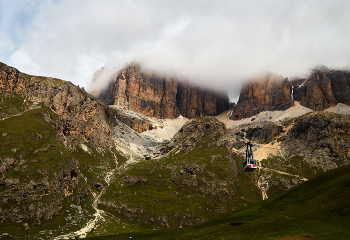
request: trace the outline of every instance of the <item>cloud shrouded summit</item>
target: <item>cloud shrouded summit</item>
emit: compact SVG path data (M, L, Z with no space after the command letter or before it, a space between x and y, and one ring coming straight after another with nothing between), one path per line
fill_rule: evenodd
M119 1L108 0L100 1L86 0L66 1L8 1L0 0L0 61L13 66L24 72L31 74L58 77L86 87L90 84L94 72L105 65L106 74L105 81L109 75L124 67L125 63L135 60L147 67L163 72L172 72L195 83L228 90L233 98L239 92L238 88L243 80L263 70L274 72L288 77L304 73L307 69L319 64L337 68L349 68L350 62L350 1L235 1L208 1L204 0L182 1L141 0Z

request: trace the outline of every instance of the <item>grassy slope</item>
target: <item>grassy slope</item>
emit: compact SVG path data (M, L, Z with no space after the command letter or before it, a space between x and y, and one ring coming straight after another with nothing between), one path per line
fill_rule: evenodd
M25 162L18 160L14 166L5 174L5 178L19 178L20 182L39 181L48 175L49 180L55 177L55 173L61 171L64 167L64 163L72 160L73 158L78 160L80 164L79 169L82 175L79 184L73 194L73 196L81 194L78 189L91 187L92 191L97 193L102 189L94 187L93 183L100 183L102 187L107 185L104 179L107 171L111 171L116 168L116 161L122 161L122 156L112 149L94 149L87 142L85 145L89 150L88 152L84 151L81 146L77 147L76 151L72 152L68 151L56 138L56 131L49 123L44 120L43 114L48 114L54 120L57 116L48 108L40 108L28 111L27 107L32 103L25 102L23 98L18 95L5 93L7 94L0 94L0 115L12 116L16 114L21 114L18 116L11 117L0 122L0 159L11 157L17 159L23 158ZM59 216L47 221L41 221L41 225L37 225L36 221L28 220L18 223L8 222L8 221L1 223L0 234L6 233L19 238L37 238L37 233L42 232L40 236L44 238L78 230L91 218L93 213L95 212L91 205L94 197L90 194L81 201L80 205L84 211L80 213L70 200L71 196L65 199ZM0 207L4 209L16 207L21 208L22 204L27 204L24 200L20 205L10 201L6 205L2 204ZM134 225L112 217L113 221L119 221L127 228ZM31 231L24 231L23 223L28 223ZM5 190L4 186L0 185L0 191ZM47 147L47 144L53 145L57 147ZM40 171L45 171L47 175L43 175ZM46 150L34 152L39 149L46 149ZM44 197L41 201L46 201ZM131 230L136 228L130 227Z
M280 174L275 171L267 171L267 175L272 172L273 176L270 180L270 184L275 179L279 179L285 182L294 182L303 178L310 179L314 177L318 174L325 171L320 167L310 167L310 164L306 160L305 156L307 151L301 149L299 153L301 155L294 155L293 157L289 157L286 153L282 155L269 155L267 158L260 161L262 167L279 171L295 176L289 176L285 174ZM335 156L329 159L338 166L342 166L348 162L350 158L346 157L335 157L340 149L346 149L346 144L349 134L340 128L334 128L330 136L321 134L323 130L318 128L319 133L322 137L317 141L316 147L309 145L304 147L311 149L310 154L315 152L314 161L321 161L323 157L321 153L316 151L324 151L326 155L328 151ZM344 115L326 112L314 112L312 113L307 113L301 116L287 120L284 124L284 127L287 128L298 123L301 119L305 118L309 115L321 115L325 119L333 117L332 123L337 124L337 121L341 122L344 129L343 123L349 121L348 116ZM283 192L288 188L280 183L282 182L275 181L275 184L270 185L267 194L270 197L274 196ZM264 174L264 170L262 168L259 174ZM337 147L334 151L331 148ZM300 141L302 139L296 139L296 141ZM337 145L337 141L341 141ZM328 144L330 141L331 145Z
M40 108L26 112L19 116L13 117L0 122L0 133L6 133L6 136L0 135L1 146L0 151L0 158L11 157L17 159L23 158L24 164L19 161L5 174L5 178L18 178L22 184L31 180L38 181L46 177L50 179L55 178L55 173L63 170L65 162L71 161L72 157L70 153L56 138L56 131L49 123L44 120L42 114L46 113L51 115L51 118L55 118L55 114L48 108ZM76 212L68 206L72 203L64 200L62 215L57 217L51 221L43 221L39 227L35 221L27 220L21 223L8 223L10 222L1 223L0 233L6 232L14 235L23 237L29 235L23 228L23 223L28 223L32 230L30 234L34 234L46 229L60 229L60 226L65 226L66 222L64 218L68 216L67 211ZM20 207L27 203L23 201L19 204L11 201L1 206L4 208ZM81 205L85 206L87 210L92 210L87 201L82 201ZM23 98L21 102L13 102L10 108L16 108L16 103L20 106L23 102ZM75 226L70 227L71 230L77 229L79 225L87 219L83 219ZM78 186L83 185L83 189L88 186L82 180ZM55 197L60 197L59 194L50 195L50 200ZM57 147L47 148L47 143ZM48 149L44 151L35 152L37 149ZM4 189L4 186L0 186L0 191ZM40 201L45 202L45 197ZM73 194L79 194L78 191ZM43 174L38 171L47 173ZM89 202L89 198L85 199Z
M0 119L10 117L15 115L20 114L27 110L27 109L33 104L29 101L24 102L22 96L21 98L18 94L12 93L0 93Z
M115 180L107 189L106 193L101 198L102 201L108 201L118 206L124 204L133 209L138 209L139 217L134 217L134 220L140 221L147 221L142 225L151 228L159 228L156 218L166 216L171 227L176 227L180 225L184 214L191 216L188 218L209 220L223 214L222 212L228 212L246 207L261 200L261 195L259 190L254 183L252 175L242 172L241 167L243 160L236 155L231 155L226 147L211 146L213 139L206 137L196 143L195 148L188 152L182 151L171 154L170 156L148 161L144 161L129 167L126 171L116 175ZM184 186L183 182L189 179L179 173L185 170L185 166L192 163L205 164L206 168L205 173L197 173L195 179L199 185L193 186ZM149 179L147 183L139 183L132 185L121 185L122 178L126 175L141 177ZM101 205L99 207L116 215L120 216L115 209ZM234 192L235 196L231 198L224 195L223 188ZM206 184L202 182L203 177L208 182L215 182L216 188L212 189ZM171 181L172 172L176 172L179 178L175 182ZM236 178L234 175L232 169L237 164L238 173ZM218 133L213 140L217 140L220 137ZM150 223L149 219L153 219L154 223ZM213 190L216 194L212 194Z
M166 230L138 233L120 234L116 236L107 236L93 239L136 239L349 239L350 237L350 166L344 166L325 173L323 173L308 181L282 194L259 203L247 208L224 216L202 224L181 229Z

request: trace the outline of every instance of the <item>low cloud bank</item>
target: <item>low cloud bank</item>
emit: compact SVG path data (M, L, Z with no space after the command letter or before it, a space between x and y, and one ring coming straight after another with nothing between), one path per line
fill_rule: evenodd
M2 48L4 41L0 42L0 56L2 61L30 74L51 76L69 80L80 86L89 87L94 72L104 66L105 72L101 77L99 86L103 87L110 80L110 76L132 61L138 61L145 67L163 73L174 73L178 77L199 85L227 91L231 99L236 99L241 85L247 79L263 71L269 71L288 77L305 74L306 70L318 64L322 64L332 68L350 68L350 24L350 1L322 1L318 0L304 1L211 1L207 0L181 1L142 0L119 1L107 0L103 1L87 0L74 1L62 0L32 3L29 7L24 4L12 4L17 10L2 16L0 35L5 36L6 44L14 49L10 54ZM14 28L9 27L14 16L21 18L19 11L30 7L35 8L33 16L27 14L25 19L18 20Z

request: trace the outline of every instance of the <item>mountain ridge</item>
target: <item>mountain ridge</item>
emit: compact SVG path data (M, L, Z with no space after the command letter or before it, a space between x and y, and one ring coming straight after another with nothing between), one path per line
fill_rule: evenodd
M300 102L300 105L316 111L322 111L330 107L335 106L340 103L350 106L350 72L343 70L333 70L324 66L315 68L307 78L296 78L289 80L278 75L269 73L243 85L237 105L230 108L231 113L230 120L240 120L245 118L249 118L263 111L268 111L285 110L293 106L295 101Z
M194 86L186 82L179 81L175 76L163 76L155 73L149 70L142 70L140 63L132 62L119 71L109 84L106 89L94 94L104 102L109 105L115 105L150 116L161 118L168 118L172 119L178 117L180 114L185 117L190 118L204 116L214 116L226 110L229 106L229 100L227 94L202 88L199 86ZM98 81L98 74L94 74L93 82Z
M286 88L279 88L278 84L270 84L265 80L265 86L271 86L255 96L264 96L276 88L281 93L261 101L252 102L259 107L266 105L272 113L282 113L275 119L264 111L243 121L234 121L247 124L229 128L214 117L206 116L189 119L180 116L175 119L160 119L115 106L108 106L72 83L58 79L26 75L4 64L0 68L0 89L0 137L5 143L0 149L0 218L4 227L0 233L9 233L16 237L38 238L41 232L51 238L79 237L154 229L182 227L197 224L245 207L266 198L271 198L323 172L349 164L348 146L350 117L327 112L312 112L301 116L284 114L292 108L282 111L285 106L283 101L290 88L284 78L271 76L278 83L285 82ZM241 169L247 138L253 143L254 155L259 163L259 169L251 173L245 173ZM269 120L275 122L255 122L254 118ZM346 105L336 108L342 110Z

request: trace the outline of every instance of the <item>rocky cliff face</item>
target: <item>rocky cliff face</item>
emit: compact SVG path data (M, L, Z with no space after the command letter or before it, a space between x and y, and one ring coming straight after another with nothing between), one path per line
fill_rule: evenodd
M59 136L68 148L73 148L77 145L84 142L89 142L95 147L100 147L113 146L113 140L112 127L116 125L115 116L116 114L106 106L97 100L88 96L87 94L81 94L77 91L81 91L71 84L67 83L58 88L43 84L39 82L35 82L26 90L25 94L30 101L42 102L46 106L50 107L60 117L55 121L51 121L57 130Z
M99 98L105 103L109 105L114 105L123 106L130 110L142 113L142 114L159 118L168 118L172 119L177 117L181 114L186 117L190 118L208 115L217 115L227 109L229 105L229 100L227 95L206 90L192 86L187 83L183 83L178 81L175 76L161 76L149 71L142 71L140 64L132 63L119 72L116 78L108 85L107 89L98 94Z
M217 134L225 135L227 131L225 124L212 117L201 117L203 118L198 118L184 125L180 130L162 150L163 154L168 152L175 148L178 148L184 150L188 150L193 148L197 142L203 138L206 133L210 132L211 134L206 137L213 138Z
M48 84L38 78L20 73L17 69L8 66L0 62L0 91L5 92L11 92L20 94L29 101L49 107L59 116L56 120L52 120L48 119L57 130L59 136L68 148L73 148L77 145L84 142L89 142L96 147L101 147L114 146L112 128L116 123L116 112L109 108L103 103L72 84L61 80L56 81L57 84Z
M310 77L306 79L295 79L290 82L294 87L294 100L299 101L301 105L317 111L321 111L326 109L339 103L343 103L350 106L350 72L346 71L334 70L329 69L324 66L320 68L314 69Z
M52 178L52 171L49 172L41 169L37 169L37 178L29 180L22 176L20 177L5 177L7 172L13 169L15 171L25 171L24 168L31 168L28 164L34 164L22 159L19 162L17 159L9 157L10 158L1 159L0 172L2 176L0 180L0 184L3 188L0 194L0 202L3 206L0 212L0 221L3 222L7 220L14 222L21 222L27 219L34 219L39 222L42 219L46 220L51 219L54 215L58 215L62 207L63 198L72 195L80 180L78 166L78 162L73 160L54 164L56 174L56 178ZM89 193L89 189L85 189L83 194L79 197L74 199L77 203L83 197Z
M311 112L295 120L295 123L291 129L287 132L286 136L280 139L283 147L288 156L303 156L305 162L307 162L310 168L319 169L326 171L349 163L350 151L349 153L350 129L350 116L324 112Z
M77 204L90 192L90 188L85 181L80 181L82 176L81 169L85 171L88 166L85 158L82 166L80 162L82 153L78 154L77 146L87 142L91 147L108 149L114 145L113 134L113 128L117 123L116 112L97 99L70 83L57 79L31 76L20 72L16 69L0 62L0 94L1 98L0 115L0 140L1 144L0 151L0 221L18 222L36 220L34 225L40 225L43 219L47 220L60 213L65 200ZM24 230L29 230L27 222ZM104 162L108 158L104 156Z
M247 84L242 87L239 100L237 104L231 108L232 112L230 119L234 120L238 120L251 117L263 111L268 110L272 111L277 110L284 110L294 105L294 100L299 101L302 106L318 111L322 111L339 103L343 103L350 106L350 71L332 70L322 66L314 69L308 78L296 79L289 81L281 76L270 74Z
M28 86L28 82L27 81L23 76L17 69L7 66L7 65L0 62L0 91L6 91L13 92L18 94L22 94Z
M271 74L267 74L261 78L247 84L242 87L237 105L232 108L232 116L229 118L233 120L238 120L250 117L255 115L262 111L266 110L271 109L277 106L281 106L286 109L293 105L292 101L291 92L291 85L288 80L288 79L278 75Z

